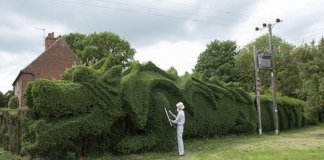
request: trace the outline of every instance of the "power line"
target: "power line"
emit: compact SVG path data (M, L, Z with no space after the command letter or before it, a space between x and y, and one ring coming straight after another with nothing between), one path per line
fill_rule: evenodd
M152 10L166 12L171 12L185 15L187 16L188 14L189 13L177 11L172 10L158 9L160 8L149 7L141 5L129 3L124 3L119 1L103 0L95 0L97 1L113 3L115 4L127 6L131 6L141 8ZM232 21L235 19L231 19L220 17L211 16L201 15L194 15L196 16L204 18L218 19L228 21Z
M118 11L122 11L135 13L148 14L144 12L139 12L135 10L125 9L113 7L104 6L96 5L88 3L82 3L74 1L64 0L50 0L52 1L68 3L72 4L85 6L92 7L101 8L110 9ZM151 13L149 15L165 17L179 19L183 19L183 17L178 17L174 16L166 15Z
M249 17L248 15L241 13L229 11L224 11L218 10L213 8L205 7L190 5L183 3L175 2L160 0L155 0L161 3L167 3L183 7L187 7L199 9L203 9L207 10L221 13L226 14L237 14L237 15Z
M223 23L215 21L206 20L200 19L189 19L185 17L181 16L177 16L162 14L155 13L149 12L139 12L138 10L134 10L122 8L107 6L98 5L87 3L83 3L78 1L64 0L53 0L51 1L67 3L78 5L80 5L92 7L103 8L110 9L122 12L128 12L142 14L162 17L170 19L179 19L186 20L198 23L209 23L223 26L227 26L230 24L226 23ZM147 9L154 10L154 9L150 7L146 7ZM203 17L207 18L209 16L204 16L198 15L201 17ZM230 21L232 22L230 23L236 23L234 22ZM142 6L140 7L144 7L146 6ZM124 2L123 5L125 5ZM111 2L113 1L108 1ZM213 17L216 18L218 17ZM248 27L247 25L246 28ZM115 1L114 3L116 3ZM160 10L162 10L161 8ZM166 11L165 9L164 11ZM176 10L175 12L177 12ZM184 13L183 11L182 13Z
M117 4L122 5L138 7L157 11L168 12L168 13L170 12L179 13L185 16L188 16L188 13L184 12L181 12L172 10L168 10L151 7L149 7L141 5L134 4L128 3L119 2L108 0L95 0L98 1L104 2L103 1ZM195 6L179 3L173 2L169 2L169 3L173 4L171 3L180 4L177 6L187 6L191 8L197 9L202 9L220 13L233 14L249 17L251 17L252 16L245 15L241 13L239 13L228 11L221 11L214 9L207 8L205 7ZM193 15L195 16L203 18L216 19L217 19L234 23L236 19L232 19L223 17L215 16L197 15ZM254 25L257 23L248 23ZM248 28L250 28L250 26L245 26ZM157 1L160 2L161 4L161 1ZM197 21L199 21L198 19Z
M204 9L205 11L209 11L216 12L224 14L231 14L238 15L244 17L252 17L256 18L257 17L253 16L243 13L230 11L220 10L213 8L205 7L190 5L183 3L175 2L171 1L159 0L151 0L153 1L157 1L161 3L169 4L183 7L199 9ZM271 20L273 19L266 18L262 18L267 20Z

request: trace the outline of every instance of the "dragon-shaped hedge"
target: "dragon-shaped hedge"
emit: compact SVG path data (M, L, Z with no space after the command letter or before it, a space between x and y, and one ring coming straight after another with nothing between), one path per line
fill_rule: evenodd
M187 74L181 77L174 71L167 72L160 69L150 62L143 64L135 62L124 71L113 58L106 58L91 67L81 65L70 68L63 74L61 80L36 80L28 85L25 95L25 101L29 108L30 117L20 120L24 129L21 133L21 153L28 154L34 157L65 157L71 155L79 157L92 152L100 153L104 152L125 153L147 151L166 151L176 149L176 137L175 128L171 127L164 112L164 108L176 112L175 104L180 101L185 103L186 121L184 135L185 139L208 137L231 134L244 134L256 132L257 116L254 102L249 94L231 85L226 85L214 78L207 81L201 81ZM303 124L302 103L294 103L279 99L278 105L281 129L299 127ZM262 103L263 130L272 130L273 124L271 105L271 99L263 98ZM7 120L2 117L1 121Z

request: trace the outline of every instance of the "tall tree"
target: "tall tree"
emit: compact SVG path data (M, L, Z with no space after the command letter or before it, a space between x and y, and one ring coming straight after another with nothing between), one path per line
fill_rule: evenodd
M269 51L268 33L264 35L259 37L254 41L250 43L244 47L240 50L238 55L235 60L236 69L238 76L237 80L242 87L248 91L254 91L254 70L253 66L254 62L253 53L253 47L255 46L257 51ZM286 42L279 37L273 35L273 42L274 46L276 70L277 74L278 90L283 91L286 87L290 85L290 81L286 78L292 74L298 74L298 72L291 72L290 68L291 69L295 68L288 65L290 65L290 57L289 59L290 54L294 48L294 46ZM263 91L271 87L271 79L269 71L260 70L260 77Z
M86 35L79 33L70 33L61 37L64 39L64 40L69 46L73 51L73 52L77 54L82 51L84 50L83 44L83 40L86 36Z
M237 47L236 42L232 41L223 41L215 40L210 43L207 46L206 50L204 51L199 55L198 60L195 66L194 73L194 75L201 75L203 79L208 79L214 76L215 76L220 80L224 81L225 82L234 82L236 77L235 71L234 68L235 61L235 57L237 54Z
M298 94L299 94L301 98L306 99L308 104L309 104L310 110L317 112L324 112L324 39L321 39L318 45L315 45L314 42L309 45L305 45L298 48L297 52L295 53L297 58L299 61L298 69L299 67L300 81L302 82L302 86L300 90L298 90Z
M253 50L249 49L251 47L245 47L241 49L235 60L235 64L237 75L237 82L239 82L239 86L243 88L244 90L249 91L253 91L254 89L254 73L253 58L254 60L253 54Z
M125 67L129 66L132 61L135 54L135 49L130 46L129 42L121 38L117 35L111 32L103 32L99 33L93 33L88 35L84 35L79 33L71 33L67 35L61 37L68 43L71 48L77 55L84 64L94 59L99 60L110 55L116 58L124 68Z

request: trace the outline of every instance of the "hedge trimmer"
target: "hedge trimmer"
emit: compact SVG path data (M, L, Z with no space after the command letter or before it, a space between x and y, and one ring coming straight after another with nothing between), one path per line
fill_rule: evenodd
M175 116L169 109L169 113L175 118L176 118L176 114Z
M169 122L171 127L172 125L171 121L170 123L171 119L169 117L168 113L165 107L164 109L166 114Z

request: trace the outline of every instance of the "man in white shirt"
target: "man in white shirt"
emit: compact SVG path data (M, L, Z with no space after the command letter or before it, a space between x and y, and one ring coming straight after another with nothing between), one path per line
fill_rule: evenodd
M185 107L184 106L182 102L180 102L176 104L178 113L177 116L176 116L172 114L176 119L175 120L171 120L169 121L175 124L177 124L177 138L179 154L181 156L185 155L184 154L184 149L183 140L182 138L183 132L185 121L185 115L184 111L183 111Z

